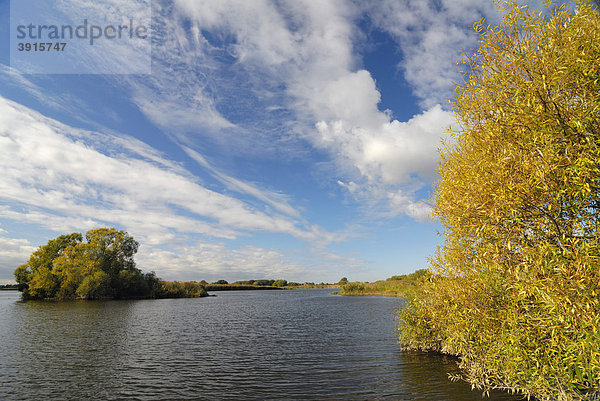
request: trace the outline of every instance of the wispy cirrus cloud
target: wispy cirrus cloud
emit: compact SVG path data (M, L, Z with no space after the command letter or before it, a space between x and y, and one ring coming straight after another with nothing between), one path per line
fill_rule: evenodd
M0 166L4 175L0 181L0 196L6 201L29 206L31 210L23 212L9 206L0 210L2 217L36 222L56 231L75 226L79 229L100 223L116 223L148 237L154 242L173 232L190 233L212 237L233 238L255 231L282 233L310 242L323 240L317 229L304 227L295 219L276 214L266 214L236 199L205 188L189 173L179 166L167 160L154 150L136 140L103 134L99 144L98 133L79 130L66 126L6 99L0 97ZM111 145L119 150L111 155ZM260 190L251 186L256 196ZM242 181L233 181L238 185L243 185ZM266 194L263 199L270 200Z
M229 189L239 193L249 195L271 206L278 211L287 215L298 218L300 217L299 211L292 207L289 203L286 196L280 193L265 190L246 182L242 181L224 173L214 167L199 153L183 145L183 149L189 157L196 161L200 165L209 171L211 175L223 184Z

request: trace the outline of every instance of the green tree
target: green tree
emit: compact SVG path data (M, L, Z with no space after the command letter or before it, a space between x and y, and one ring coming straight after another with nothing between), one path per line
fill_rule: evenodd
M91 274L85 276L76 290L76 297L84 299L99 299L107 297L111 294L110 283L110 277L103 270L96 270Z
M23 292L27 292L32 278L33 278L33 272L28 264L25 264L18 266L14 273L17 283L17 287L19 291Z
M88 231L86 234L87 243L91 245L97 254L97 258L100 262L100 268L110 276L113 288L115 288L122 270L131 271L136 271L135 265L134 256L138 249L139 244L134 238L124 231L119 231L113 228L101 228Z
M154 272L144 274L141 270L135 267L134 257L139 245L128 233L111 228L92 229L86 233L86 242L82 242L83 236L77 233L60 236L39 247L30 257L28 262L18 267L14 273L18 284L18 288L26 299L45 299L49 298L66 299L140 298L183 297L200 297L208 295L203 285L195 282L166 282L156 277Z
M255 280L253 283L253 285L258 286L272 286L275 281L274 280L262 279L260 280Z
M82 241L82 235L78 233L66 234L49 241L46 245L40 247L30 255L28 262L18 267L15 271L15 278L18 284L18 287L23 293L26 298L30 296L36 298L51 298L55 296L59 288L59 281L54 271L54 260L62 255L64 250L76 245Z
M286 280L280 279L282 280L275 280L272 285L276 287L284 287L288 285L288 282Z
M160 286L158 280L153 273L145 275L135 267L134 257L139 245L128 233L111 228L91 229L86 234L86 242L82 242L83 238L79 233L60 236L39 247L30 257L27 263L20 266L15 270L15 277L25 298L57 298L64 299L83 298L92 299L108 297L122 298L127 297L141 297L152 296Z
M591 393L600 391L600 339L597 333L600 326L599 270L600 254L600 89L600 15L588 2L578 2L574 13L568 3L548 7L549 17L511 1L503 4L506 14L501 25L484 27L482 21L474 26L480 35L480 46L475 54L464 56L465 82L458 86L453 106L456 116L455 142L441 153L440 176L435 193L435 212L445 227L445 241L432 261L433 276L425 281L421 291L401 314L401 339L405 346L438 350L459 355L466 379L480 388L498 387L516 389L543 399L587 399Z
M91 276L95 273L101 271L101 258L95 246L89 243L78 243L65 249L60 256L54 259L53 264L53 272L58 277L60 284L58 292L56 296L62 299L76 298L77 294L78 288L86 277Z
M346 284L348 284L348 279L345 277L344 277L339 280L338 284L342 286Z
M45 266L43 266L33 271L32 278L24 295L28 298L35 298L39 299L54 298L56 295L60 287L60 282L57 276L53 273L51 269Z

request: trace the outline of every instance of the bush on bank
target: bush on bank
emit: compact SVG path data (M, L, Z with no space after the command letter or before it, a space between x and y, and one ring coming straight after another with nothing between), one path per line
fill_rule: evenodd
M501 388L515 390L542 400L581 400L597 397L600 389L600 131L600 17L597 8L588 1L550 5L544 14L509 1L501 5L506 12L501 25L484 27L482 20L474 26L480 37L480 47L474 55L464 57L465 82L458 86L453 104L457 122L453 132L455 142L442 151L439 180L434 194L435 212L445 227L445 241L431 262L432 276L420 287L400 315L400 339L405 348L432 350L458 355L465 379L479 389Z

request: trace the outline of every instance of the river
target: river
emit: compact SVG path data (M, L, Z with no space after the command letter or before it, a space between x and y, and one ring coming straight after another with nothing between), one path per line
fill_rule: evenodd
M469 384L447 380L447 372L457 372L454 359L433 354L400 351L395 334L395 312L401 305L401 299L381 297L344 297L332 295L329 289L310 290L218 292L215 298L122 301L22 302L16 291L0 291L0 399L5 400L118 400L389 400L458 401L481 400L481 393L470 389ZM492 393L490 400L516 400L521 398L502 393Z

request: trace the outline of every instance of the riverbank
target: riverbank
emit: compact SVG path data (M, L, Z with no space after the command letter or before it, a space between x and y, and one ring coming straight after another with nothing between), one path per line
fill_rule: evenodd
M344 285L336 294L346 296L382 296L406 298L407 299L411 298L420 284L429 277L428 270L422 269L408 275L403 275L393 276L385 280L381 280L373 282L351 282Z

